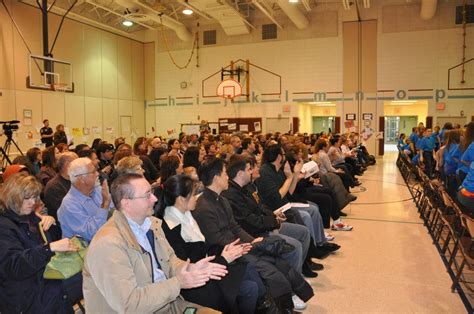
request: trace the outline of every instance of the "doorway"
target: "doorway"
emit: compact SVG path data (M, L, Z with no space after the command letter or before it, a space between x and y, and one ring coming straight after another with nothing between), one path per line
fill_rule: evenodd
M385 130L384 134L385 144L397 144L400 134L405 133L408 137L411 133L412 128L418 125L418 116L385 116Z
M324 132L329 133L329 131L334 132L335 132L335 117L331 116L313 116L312 119L312 133L319 133Z

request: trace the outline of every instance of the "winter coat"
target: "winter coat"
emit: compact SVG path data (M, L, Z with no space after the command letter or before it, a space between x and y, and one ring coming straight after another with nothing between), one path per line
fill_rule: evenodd
M38 230L40 220L34 213L27 216L19 216L13 211L8 209L0 215L0 310L1 314L10 313L58 313L63 295L61 281L43 280L43 273L46 266L54 254L50 249L49 245L44 245Z

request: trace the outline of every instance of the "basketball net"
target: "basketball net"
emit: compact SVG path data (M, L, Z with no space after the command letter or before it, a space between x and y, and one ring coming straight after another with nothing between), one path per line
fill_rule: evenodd
M50 85L52 91L62 92L66 92L67 88L67 84L61 83L54 83Z

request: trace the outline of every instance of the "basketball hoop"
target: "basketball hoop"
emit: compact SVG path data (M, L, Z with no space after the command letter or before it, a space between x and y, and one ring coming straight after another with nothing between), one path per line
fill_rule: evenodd
M216 95L223 98L232 99L238 96L242 95L242 87L239 82L233 79L227 79L222 81L220 81L222 82L218 85Z

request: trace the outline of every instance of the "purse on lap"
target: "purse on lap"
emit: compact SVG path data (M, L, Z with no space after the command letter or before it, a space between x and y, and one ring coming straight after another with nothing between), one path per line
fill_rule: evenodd
M77 247L81 248L76 252L55 252L55 254L46 266L45 270L43 275L44 279L65 280L70 278L82 271L83 266L84 262L84 258L87 251L87 243L84 239L74 236L70 239ZM39 229L41 235L46 245L48 241L43 230L43 229L40 223Z

